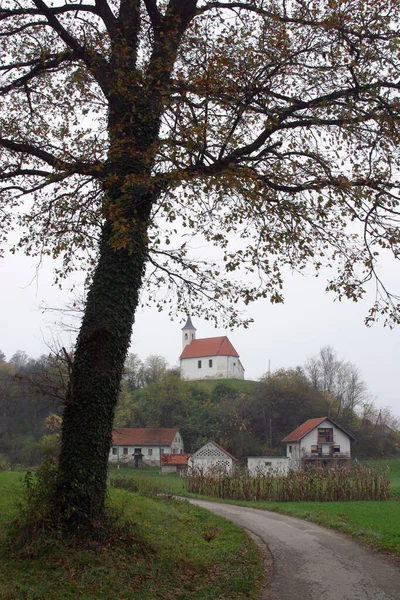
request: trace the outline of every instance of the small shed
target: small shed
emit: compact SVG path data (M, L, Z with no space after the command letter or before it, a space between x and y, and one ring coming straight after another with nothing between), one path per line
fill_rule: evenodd
M288 457L276 456L260 456L256 457L247 457L247 467L250 476L254 477L258 475L276 474L283 475L288 473L290 465L290 460Z
M168 454L161 454L161 474L179 473L182 476L186 475L188 467L188 460L192 454L180 454L176 455Z
M189 470L197 470L203 473L206 473L214 470L219 471L231 472L234 470L237 459L231 454L214 441L210 441L194 453L188 460L188 466Z

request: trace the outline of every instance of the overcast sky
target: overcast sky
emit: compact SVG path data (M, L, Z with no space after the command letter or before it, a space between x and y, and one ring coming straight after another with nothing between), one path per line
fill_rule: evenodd
M296 275L285 280L286 301L284 305L272 305L265 299L247 309L254 322L249 328L226 331L214 328L212 324L196 317L192 319L199 338L226 334L238 352L245 371L245 379L257 379L267 372L270 361L272 371L304 364L307 358L317 354L322 346L330 345L337 351L338 357L358 366L372 396L376 397L376 404L381 407L390 407L394 414L400 418L399 372L400 368L400 327L391 330L378 323L368 329L363 323L374 296L358 304L347 301L335 302L333 295L326 293L323 279ZM45 262L36 275L36 260L20 255L8 255L0 261L0 274L2 282L2 309L0 313L0 347L8 359L18 350L24 350L32 358L48 352L46 344L61 335L64 346L73 344L73 336L57 329L54 324L58 316L41 311L42 304L63 307L70 296L67 290L61 291L52 284L53 261ZM130 350L143 359L152 353L164 356L171 366L177 365L181 348L181 329L186 321L183 317L171 322L167 314L147 308L138 311ZM397 264L385 273L386 280L393 285L399 281Z

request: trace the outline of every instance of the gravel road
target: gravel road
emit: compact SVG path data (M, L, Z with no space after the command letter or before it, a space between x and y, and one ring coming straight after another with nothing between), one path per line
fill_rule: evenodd
M252 533L266 546L266 560L267 584L263 598L273 600L400 600L400 563L394 559L377 554L342 535L308 522L275 513L255 509L198 500L189 501L230 520Z

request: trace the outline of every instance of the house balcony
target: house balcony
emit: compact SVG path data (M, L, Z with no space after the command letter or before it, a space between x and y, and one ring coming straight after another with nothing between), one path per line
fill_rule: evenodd
M302 454L302 459L313 460L322 460L320 459L329 460L346 460L350 459L350 451L344 452L335 452L323 453L322 451L314 452L308 452L304 451Z
M332 435L331 436L325 437L318 437L317 442L319 444L335 444L336 442L336 436Z

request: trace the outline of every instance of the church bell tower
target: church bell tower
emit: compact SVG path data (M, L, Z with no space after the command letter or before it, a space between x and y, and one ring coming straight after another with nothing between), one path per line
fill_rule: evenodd
M182 329L182 351L192 340L196 339L196 329L193 325L190 316L188 316L187 321L185 325Z

